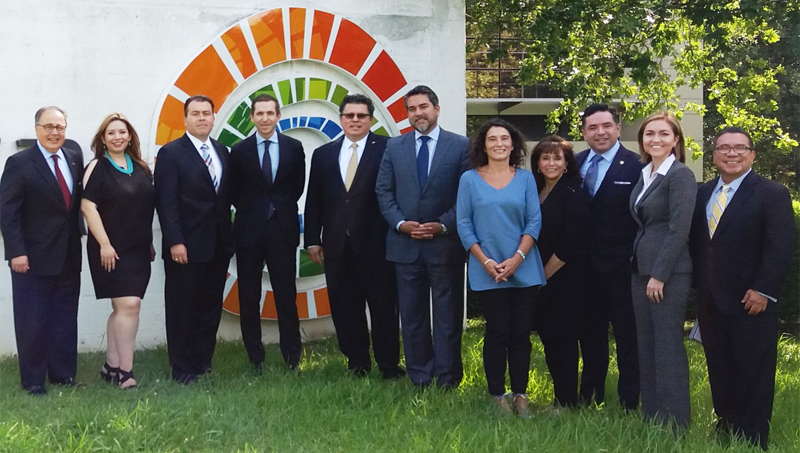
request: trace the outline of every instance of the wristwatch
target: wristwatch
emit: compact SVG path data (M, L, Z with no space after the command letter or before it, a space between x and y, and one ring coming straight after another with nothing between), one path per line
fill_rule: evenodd
M440 222L441 227L442 229L441 234L446 234L448 233L447 229L444 224Z

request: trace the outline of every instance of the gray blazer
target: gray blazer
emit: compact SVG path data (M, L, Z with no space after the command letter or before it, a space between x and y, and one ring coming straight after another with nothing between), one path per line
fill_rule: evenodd
M469 143L467 138L441 129L425 187L420 187L417 175L416 160L415 133L411 132L389 140L379 170L376 186L376 192L381 212L388 224L386 260L399 263L413 263L421 256L424 261L438 264L464 262L466 254L457 235L455 207L460 176L470 167L466 151ZM435 236L432 240L415 240L395 228L401 220L421 222L440 222L446 227L447 234Z
M648 275L663 282L668 281L672 273L692 273L692 265L688 245L688 238L696 199L697 185L693 172L679 161L675 161L665 176L659 173L637 205L636 200L645 185L641 176L631 195L630 205L633 216L639 227L634 243L633 262L633 272L637 272L641 275Z

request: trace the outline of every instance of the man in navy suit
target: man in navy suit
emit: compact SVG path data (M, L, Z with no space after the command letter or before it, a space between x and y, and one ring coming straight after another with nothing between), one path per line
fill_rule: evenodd
M79 213L82 190L83 158L79 151L63 148L67 124L65 113L57 107L46 107L38 110L35 116L37 144L8 158L0 183L0 224L4 241L5 255L11 269L15 330L22 387L31 395L46 394L44 383L47 376L52 384L76 387L83 386L74 380L77 366L77 320L81 264L81 245L79 225Z
M376 187L380 209L389 226L387 235L386 258L395 263L398 286L398 294L407 372L414 385L423 388L435 381L440 388L453 388L458 386L463 376L461 345L464 303L463 297L465 252L456 233L455 203L460 176L470 167L466 152L468 138L444 130L438 126L439 106L438 97L429 87L420 85L409 91L404 99L409 121L415 131L389 140L380 167ZM433 306L433 337L431 337L431 299Z
M256 133L231 148L231 167L233 176L232 199L236 210L234 226L239 290L240 318L243 341L253 368L258 374L262 371L265 352L261 338L260 303L262 299L261 283L264 261L268 270L277 311L281 353L290 370L298 372L302 348L296 299L296 253L300 237L300 229L297 203L303 192L305 181L305 157L301 142L275 131L275 127L280 118L280 106L273 96L262 94L253 99L250 118L257 128Z
M214 105L211 99L201 94L186 99L184 106L186 134L162 147L158 152L154 175L156 194L156 205L163 237L162 252L165 268L165 305L167 344L173 379L184 384L194 383L197 376L210 372L222 307L223 292L232 249L230 201L228 187L230 179L227 147L209 137L214 123Z
M690 237L690 244L699 302L699 323L706 357L714 409L718 418L717 431L724 436L735 434L766 450L774 395L781 288L786 278L793 254L796 235L790 195L786 187L757 175L751 168L756 154L750 136L741 128L727 127L717 135L713 159L720 176L699 187Z
M348 359L348 369L354 376L366 376L371 368L369 332L365 310L365 300L369 307L374 357L382 376L387 379L396 379L406 374L399 366L399 321L398 317L396 279L393 263L386 261L386 235L388 226L379 209L375 188L379 167L389 138L370 132L374 110L373 102L362 93L345 96L340 105L340 123L344 132L343 136L315 150L312 160L304 216L305 245L312 261L324 264L332 317L335 325L340 349Z
M640 389L636 329L632 301L630 281L633 244L638 228L628 206L630 195L640 176L642 165L638 155L624 148L619 142L620 126L618 112L604 104L593 104L586 108L582 117L582 133L590 148L575 155L584 181L583 187L591 199L590 205L589 252L591 265L587 277L590 296L586 298L581 314L580 347L584 362L578 398L582 404L603 403L605 398L605 382L609 363L608 324L612 323L617 349L617 360L619 371L618 391L620 403L625 410L634 410L638 407Z

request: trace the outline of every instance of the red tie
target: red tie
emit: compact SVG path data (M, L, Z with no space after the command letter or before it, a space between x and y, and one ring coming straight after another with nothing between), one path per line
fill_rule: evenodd
M54 161L55 172L57 180L63 196L67 209L69 209L71 196L70 192L65 179L62 174L59 167L58 160L59 156L57 154L53 154L52 157Z

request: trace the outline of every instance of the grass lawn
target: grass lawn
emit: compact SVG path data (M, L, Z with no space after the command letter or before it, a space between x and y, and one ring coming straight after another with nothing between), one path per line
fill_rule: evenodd
M0 360L0 452L346 452L456 452L724 452L757 451L737 442L723 449L714 438L711 401L702 347L688 342L691 370L693 424L686 438L677 442L668 431L642 422L637 415L625 415L618 407L615 393L617 372L613 360L607 384L607 406L597 409L582 409L553 418L542 414L526 421L497 413L487 396L481 358L482 325L471 321L462 345L466 379L458 390L446 393L434 389L418 394L407 379L385 383L376 371L364 380L345 375L345 362L332 338L307 344L302 376L287 374L276 345L268 346L265 373L259 377L249 371L246 355L241 343L219 343L214 362L214 373L187 388L170 381L165 349L137 351L135 369L141 389L125 393L102 381L97 374L105 356L101 353L80 354L78 380L88 384L84 389L63 391L50 386L48 395L37 399L20 391L16 358L5 357ZM770 445L773 452L800 452L800 343L787 340L781 342ZM534 341L530 388L531 403L542 409L551 402L552 391L540 341Z

